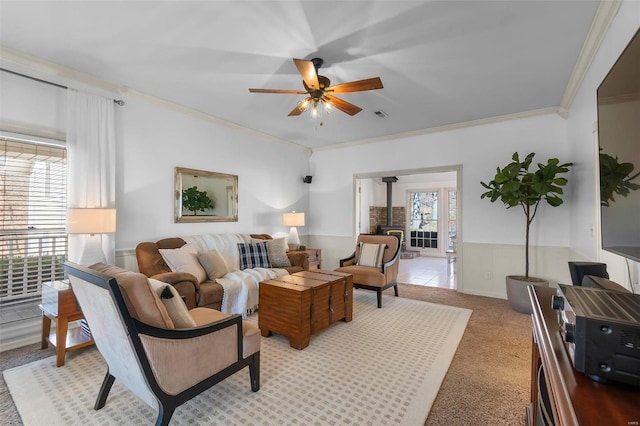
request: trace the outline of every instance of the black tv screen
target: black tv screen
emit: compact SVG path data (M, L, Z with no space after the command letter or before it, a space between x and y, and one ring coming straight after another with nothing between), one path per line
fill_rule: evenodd
M600 186L601 226L601 237L603 249L640 262L640 29L631 40L597 90Z

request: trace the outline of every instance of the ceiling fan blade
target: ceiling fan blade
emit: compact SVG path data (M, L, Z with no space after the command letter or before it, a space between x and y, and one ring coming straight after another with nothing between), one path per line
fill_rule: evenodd
M362 108L336 97L327 95L323 97L323 101L328 104L346 113L351 116L352 116L362 111Z
M302 90L298 90L278 89L267 89L251 88L250 87L249 92L254 93L265 93L286 94L307 94L307 92Z
M334 94L363 91L381 89L383 88L382 81L378 76L374 78L364 79L362 80L344 83L328 87L324 91Z
M320 88L319 84L316 70L314 66L313 62L294 58L293 60L296 66L306 85L310 88L317 90Z
M299 102L296 106L288 115L289 116L297 116L303 113L309 106L312 102L312 97L308 97L303 100Z

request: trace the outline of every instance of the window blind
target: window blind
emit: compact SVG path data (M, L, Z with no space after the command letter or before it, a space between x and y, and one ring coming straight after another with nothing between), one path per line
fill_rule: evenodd
M67 170L67 155L64 147L0 138L0 301L13 300L40 294L42 281L61 280L64 276L62 265L67 255L67 238L65 230Z

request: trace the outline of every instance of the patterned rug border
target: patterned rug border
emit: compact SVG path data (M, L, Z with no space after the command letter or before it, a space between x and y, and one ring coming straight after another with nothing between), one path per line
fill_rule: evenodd
M423 425L426 419L469 321L472 311L467 309L384 295L382 309L375 308L375 293L364 291L354 291L354 320L349 323L338 323L313 337L310 346L301 351L290 348L286 337L278 335L262 339L261 391L254 393L249 390L248 371L240 372L178 408L172 419L171 424L272 424L356 424ZM149 407L116 382L104 409L95 412L92 407L106 367L97 350L89 349L68 353L65 367L55 368L55 356L4 371L4 377L25 425L56 424L73 425L139 423L154 423L158 408ZM426 338L436 341L432 346L421 345ZM359 356L348 359L346 351L355 351ZM255 314L249 321L258 322ZM367 360L376 360L367 366Z

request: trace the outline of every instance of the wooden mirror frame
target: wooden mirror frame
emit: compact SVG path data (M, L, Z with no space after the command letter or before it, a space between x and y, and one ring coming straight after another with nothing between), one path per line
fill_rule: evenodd
M186 168L175 167L175 189L174 193L175 207L175 223L210 222L238 222L238 175L233 175ZM195 186L206 193L213 203L214 207L203 212L199 211L185 210L183 203L183 190Z

